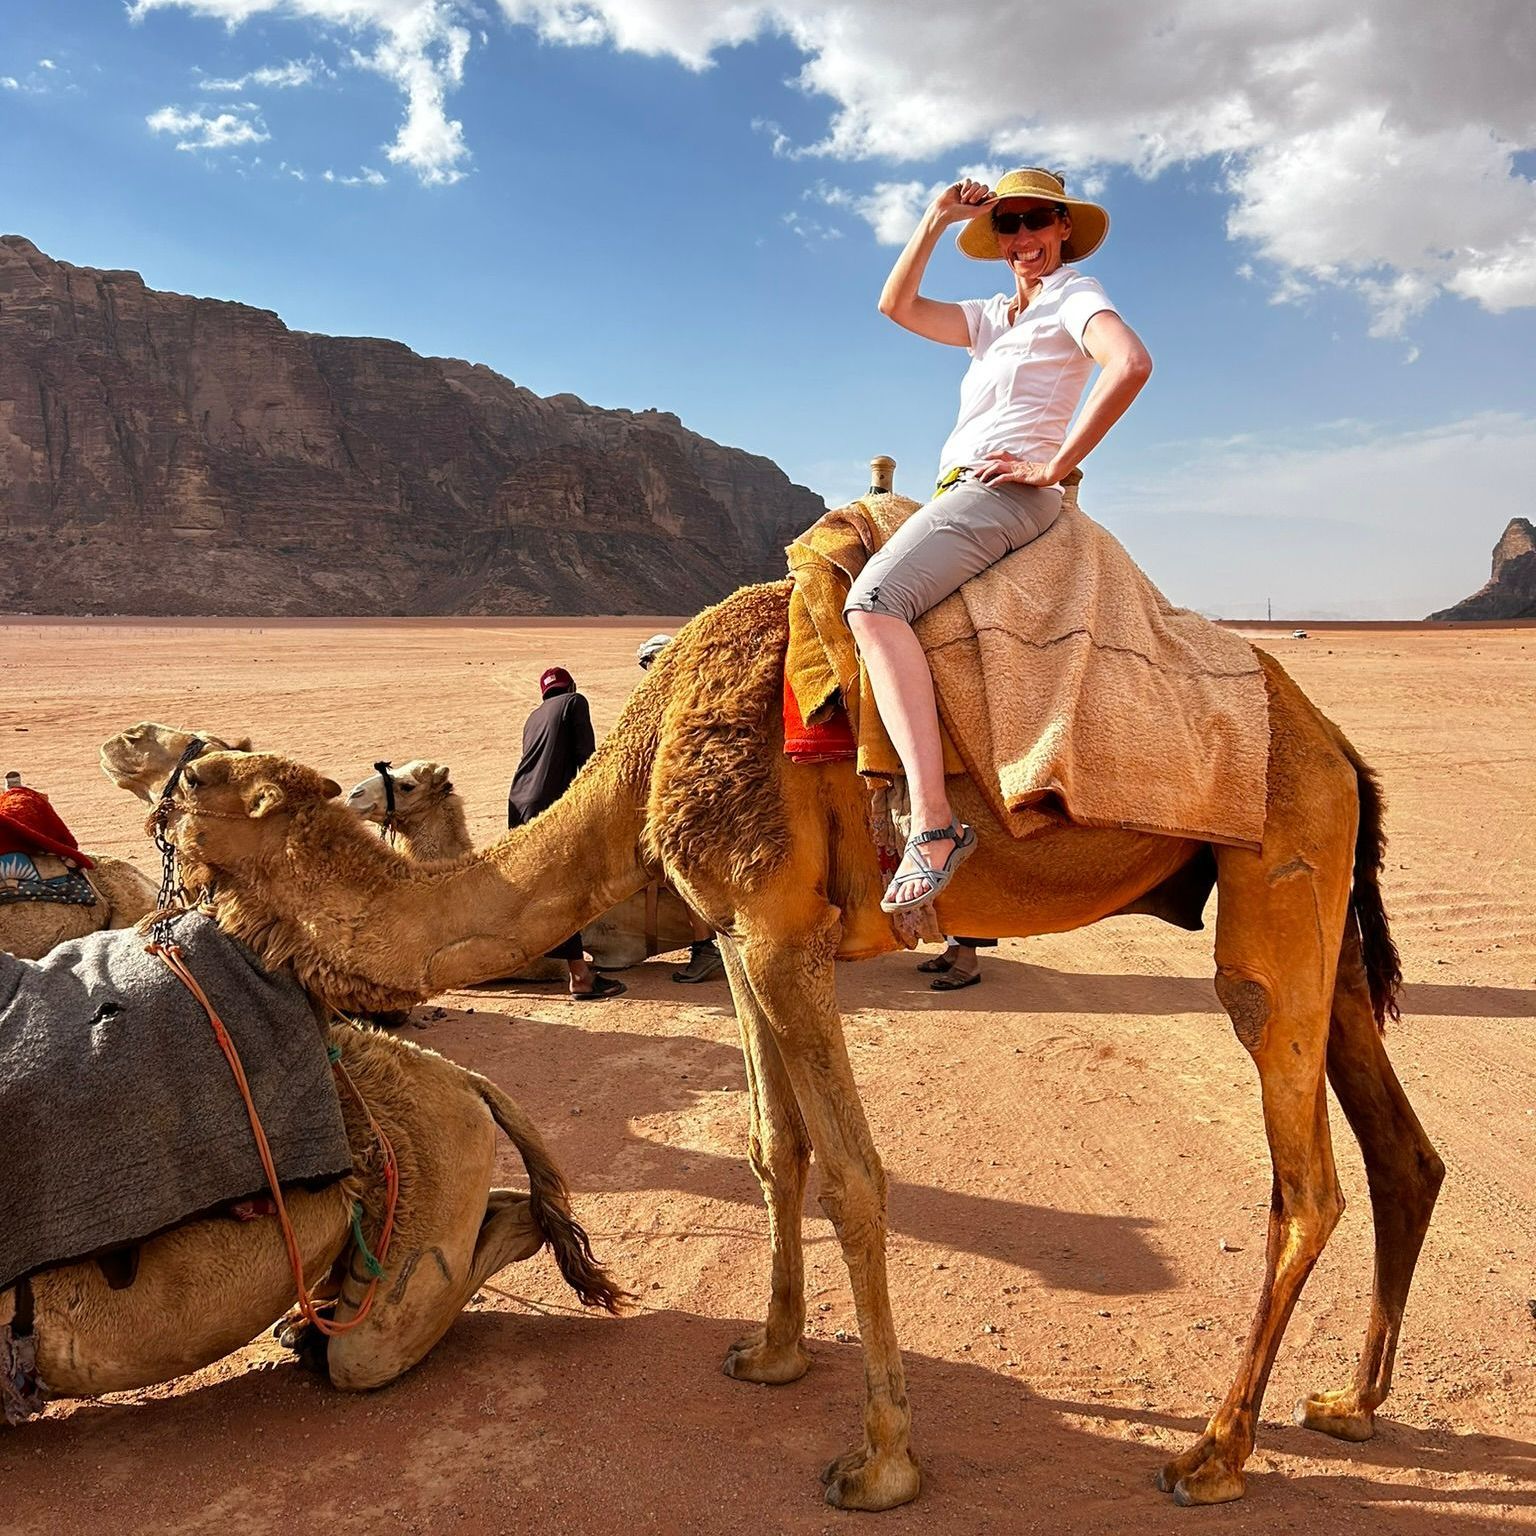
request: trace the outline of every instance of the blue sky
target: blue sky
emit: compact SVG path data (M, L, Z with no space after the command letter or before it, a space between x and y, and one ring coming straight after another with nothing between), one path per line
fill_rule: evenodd
M922 495L951 422L965 354L907 336L875 312L878 289L928 190L964 171L1050 163L1112 210L1110 242L1087 264L1152 350L1158 369L1140 400L1088 463L1084 499L1175 601L1225 615L1416 617L1472 591L1509 516L1536 516L1536 6L1493 0L1404 27L1391 0L1337 6L1173 3L1149 17L1134 0L1063 9L1019 4L1017 36L998 33L995 6L916 7L889 0L723 4L672 0L0 0L0 226L77 265L136 269L151 286L270 307L295 329L395 337L421 352L479 360L544 395L569 390L598 405L670 409L703 434L766 455L835 504L860 492L871 454L896 456L898 488ZM1002 275L943 247L926 290L950 298L998 291Z

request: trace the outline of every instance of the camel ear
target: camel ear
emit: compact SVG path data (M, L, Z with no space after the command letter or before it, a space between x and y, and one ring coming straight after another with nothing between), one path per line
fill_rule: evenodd
M431 785L434 789L442 786L447 782L449 775L449 768L445 766L438 766L431 775Z
M333 799L341 794L341 786L333 780L325 777L320 785L324 799Z
M286 803L286 795L283 789L273 781L266 781L256 786L247 798L247 815L253 819L267 816L281 810Z
M252 742L251 738L247 736L239 739L231 744L228 750L248 753L252 751Z

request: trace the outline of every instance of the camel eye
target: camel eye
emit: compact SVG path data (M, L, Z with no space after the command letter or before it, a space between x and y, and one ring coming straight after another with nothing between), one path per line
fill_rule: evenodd
M414 791L417 786L414 784L407 784L400 786L402 793L407 794L414 792Z

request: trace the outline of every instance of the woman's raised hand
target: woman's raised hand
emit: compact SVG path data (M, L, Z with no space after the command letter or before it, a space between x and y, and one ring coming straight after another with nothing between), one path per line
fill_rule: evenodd
M946 224L950 224L972 220L986 212L995 200L992 191L986 184L970 179L963 179L944 189L934 200L930 210Z

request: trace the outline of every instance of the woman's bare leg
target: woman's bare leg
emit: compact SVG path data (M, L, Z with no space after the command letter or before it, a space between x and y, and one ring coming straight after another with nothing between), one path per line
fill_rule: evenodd
M911 804L913 832L948 826L953 818L944 783L943 758L933 682L928 660L910 625L896 616L852 609L846 615L868 675L882 721L906 773ZM933 869L943 865L955 844L948 838L920 845L910 853ZM908 902L927 888L924 882L916 878L893 881L891 899Z

